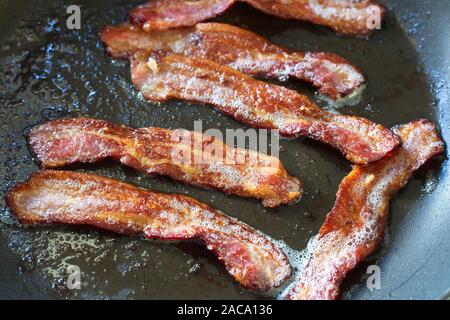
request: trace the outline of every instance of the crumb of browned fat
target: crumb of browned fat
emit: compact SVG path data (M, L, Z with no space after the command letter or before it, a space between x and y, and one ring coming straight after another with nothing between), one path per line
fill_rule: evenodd
M151 71L155 74L157 74L159 70L158 67L158 65L155 59L151 57L149 57L147 63L147 65Z

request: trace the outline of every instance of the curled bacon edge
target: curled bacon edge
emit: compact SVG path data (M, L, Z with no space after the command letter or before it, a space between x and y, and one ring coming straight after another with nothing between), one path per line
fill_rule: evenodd
M339 294L339 287L346 274L362 261L376 250L383 238L388 216L389 199L405 185L415 171L434 156L444 152L445 146L438 134L435 125L427 120L419 120L398 127L393 130L403 139L403 146L377 162L364 166L355 166L351 172L342 182L337 193L337 199L334 207L328 215L317 236L313 238L307 248L299 274L287 294L286 299L305 300L303 299L320 300L336 299Z
M299 200L302 190L300 181L287 173L279 159L255 151L229 147L220 140L200 133L184 130L172 130L152 127L135 129L101 120L82 118L68 118L51 121L33 128L29 134L30 145L43 168L55 168L78 162L96 162L110 157L143 173L166 175L183 182L200 187L218 189L230 194L261 199L265 207L274 207Z
M35 173L28 182L19 184L8 193L6 199L9 206L20 222L33 225L40 224L54 224L87 225L125 235L136 235L143 234L147 239L178 240L199 239L224 263L227 270L243 287L257 291L267 291L282 284L291 275L292 269L286 255L267 237L247 225L189 197L150 192L115 180L90 174L62 171L45 170Z

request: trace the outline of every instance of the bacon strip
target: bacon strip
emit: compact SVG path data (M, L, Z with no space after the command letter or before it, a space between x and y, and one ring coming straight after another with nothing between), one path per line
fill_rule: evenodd
M316 86L321 93L329 96L334 99L340 98L353 92L365 82L362 72L346 60L335 54L319 52L291 52L272 44L256 34L244 29L221 23L199 23L195 27L155 32L147 32L135 26L130 25L110 26L104 28L101 33L101 37L107 48L108 53L116 58L128 58L138 51L161 52L171 52L197 58L208 59L250 75L286 80L291 77L303 80Z
M89 225L121 234L130 235L143 234L147 239L179 240L198 239L203 241L209 250L213 251L224 264L229 273L244 287L252 290L267 291L282 284L291 274L291 267L285 254L265 236L247 225L189 197L155 193L113 180L90 174L59 171L41 171L33 175L29 182L18 185L7 194L7 203L20 221L27 224L58 224Z
M341 183L334 208L328 215L318 235L312 240L308 246L301 273L287 295L287 299L336 299L339 292L339 287L346 274L369 255L374 252L382 240L388 216L389 199L406 185L413 172L434 156L443 152L445 148L444 144L438 135L434 124L427 120L419 120L399 127L394 130L403 139L403 146L385 158L375 163L365 166L356 166L350 174Z
M153 0L135 8L129 13L130 19L132 23L143 27L145 31L154 30L158 31L187 26L192 26L197 23L216 16L227 10L236 0L198 0L194 1L176 0Z
M371 34L376 28L380 28L385 15L386 10L384 6L372 0L272 0L242 0L255 8L268 14L287 19L294 19L307 21L316 24L328 27L340 34L365 36Z
M313 103L306 97L286 88L258 81L235 70L208 60L187 57L175 54L161 57L151 57L146 53L139 52L131 58L132 80L146 99L156 102L161 102L173 98L202 103L210 104L220 111L247 125L260 128L279 129L281 135L289 137L307 136L335 147L355 163L367 163L380 159L400 144L400 139L389 130L366 119L357 117L339 115L326 112Z
M279 159L255 151L229 147L218 139L195 132L183 130L172 130L157 128L148 128L134 129L100 120L80 118L62 119L49 122L32 129L29 137L31 147L44 168L54 168L77 162L93 162L108 158L113 158L126 165L148 174L167 175L177 180L197 186L222 190L226 193L246 197L252 197L263 200L263 204L268 207L274 207L298 200L302 191L299 180L288 175Z
M384 18L386 10L384 6L372 0L248 0L199 0L195 1L177 0L155 0L139 6L130 12L130 19L132 23L143 27L146 31L155 30L164 30L186 26L192 26L199 22L212 18L224 12L236 1L246 2L255 8L268 14L287 19L294 19L306 21L316 24L326 26L341 34L354 35L368 35L379 26Z

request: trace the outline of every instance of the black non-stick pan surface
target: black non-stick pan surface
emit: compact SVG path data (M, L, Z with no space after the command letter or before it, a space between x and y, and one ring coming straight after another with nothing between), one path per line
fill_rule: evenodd
M136 127L152 126L193 129L195 120L203 120L203 130L246 127L208 107L176 101L156 106L143 100L130 82L128 62L110 60L97 36L101 26L123 22L130 8L143 1L80 1L82 18L81 30L68 30L66 8L74 1L3 1L0 5L0 199L0 298L83 299L135 298L160 299L166 298L245 299L262 297L243 289L229 276L222 265L201 245L190 242L151 242L81 227L23 228L12 219L3 199L5 192L38 169L27 146L24 134L32 126L54 118L88 116ZM359 104L339 107L339 112L363 116L389 127L423 117L438 122L445 140L449 142L450 2L446 0L396 0L386 2L390 9L384 28L368 40L339 37L327 29L296 21L288 21L265 15L244 4L238 4L216 20L248 28L277 44L298 50L318 50L338 53L363 69L370 82ZM450 175L443 156L421 169L391 203L391 217L387 236L379 252L349 275L344 284L342 299L428 299L445 298L450 287ZM93 165L77 165L69 169L93 172L157 191L190 195L243 221L301 251L321 225L327 212L332 208L339 183L352 167L339 153L324 145L307 139L281 140L281 159L291 174L300 177L306 191L301 202L274 210L264 209L257 200L239 198L180 184L164 177L149 177L108 161ZM67 290L66 283L66 265L78 265L81 270L82 290ZM371 291L366 288L366 268L373 263L381 267L381 289ZM289 81L286 85L310 96L323 107L331 107L319 99L310 87L296 81Z

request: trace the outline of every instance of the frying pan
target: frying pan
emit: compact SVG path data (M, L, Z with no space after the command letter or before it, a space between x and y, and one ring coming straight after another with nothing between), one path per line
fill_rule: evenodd
M0 177L1 199L6 191L38 169L27 147L25 133L32 126L54 118L86 116L107 120L135 127L154 126L193 130L194 120L202 120L203 130L246 127L208 107L175 101L156 106L142 100L131 83L127 61L113 61L106 55L97 33L103 25L120 23L126 19L127 11L142 1L76 1L81 7L82 19L81 30L68 30L66 9L72 1L49 1L3 0L0 5L0 149ZM1 200L0 231L0 298L39 299L165 299L255 299L263 296L242 289L226 272L223 266L199 244L190 242L152 242L79 227L23 228L16 223ZM296 21L288 21L268 16L242 4L238 4L216 20L248 28L277 44L298 50L316 50L336 52L359 66L367 73L369 84L360 102L355 105L339 107L339 112L367 117L388 127L423 117L439 123L444 138L447 142L450 134L449 95L450 53L450 2L446 0L396 0L385 2L390 10L384 27L368 40L339 37L327 29ZM379 251L349 275L343 284L343 299L438 299L447 297L450 287L450 175L444 157L433 161L418 172L410 182L391 202L391 217L386 238ZM227 213L261 230L274 238L284 240L291 248L302 250L317 231L333 204L339 183L352 167L345 159L329 147L307 139L281 140L281 159L290 173L304 181L305 194L301 202L273 210L263 208L256 200L239 198L180 184L164 177L148 177L109 161L94 165L72 165L71 170L87 171L111 177L156 191L187 194ZM65 266L78 265L82 273L82 290L68 290L65 285ZM381 289L372 291L366 289L367 265L377 264L381 270ZM317 97L309 86L295 80L284 84L309 96L325 108L334 107Z

